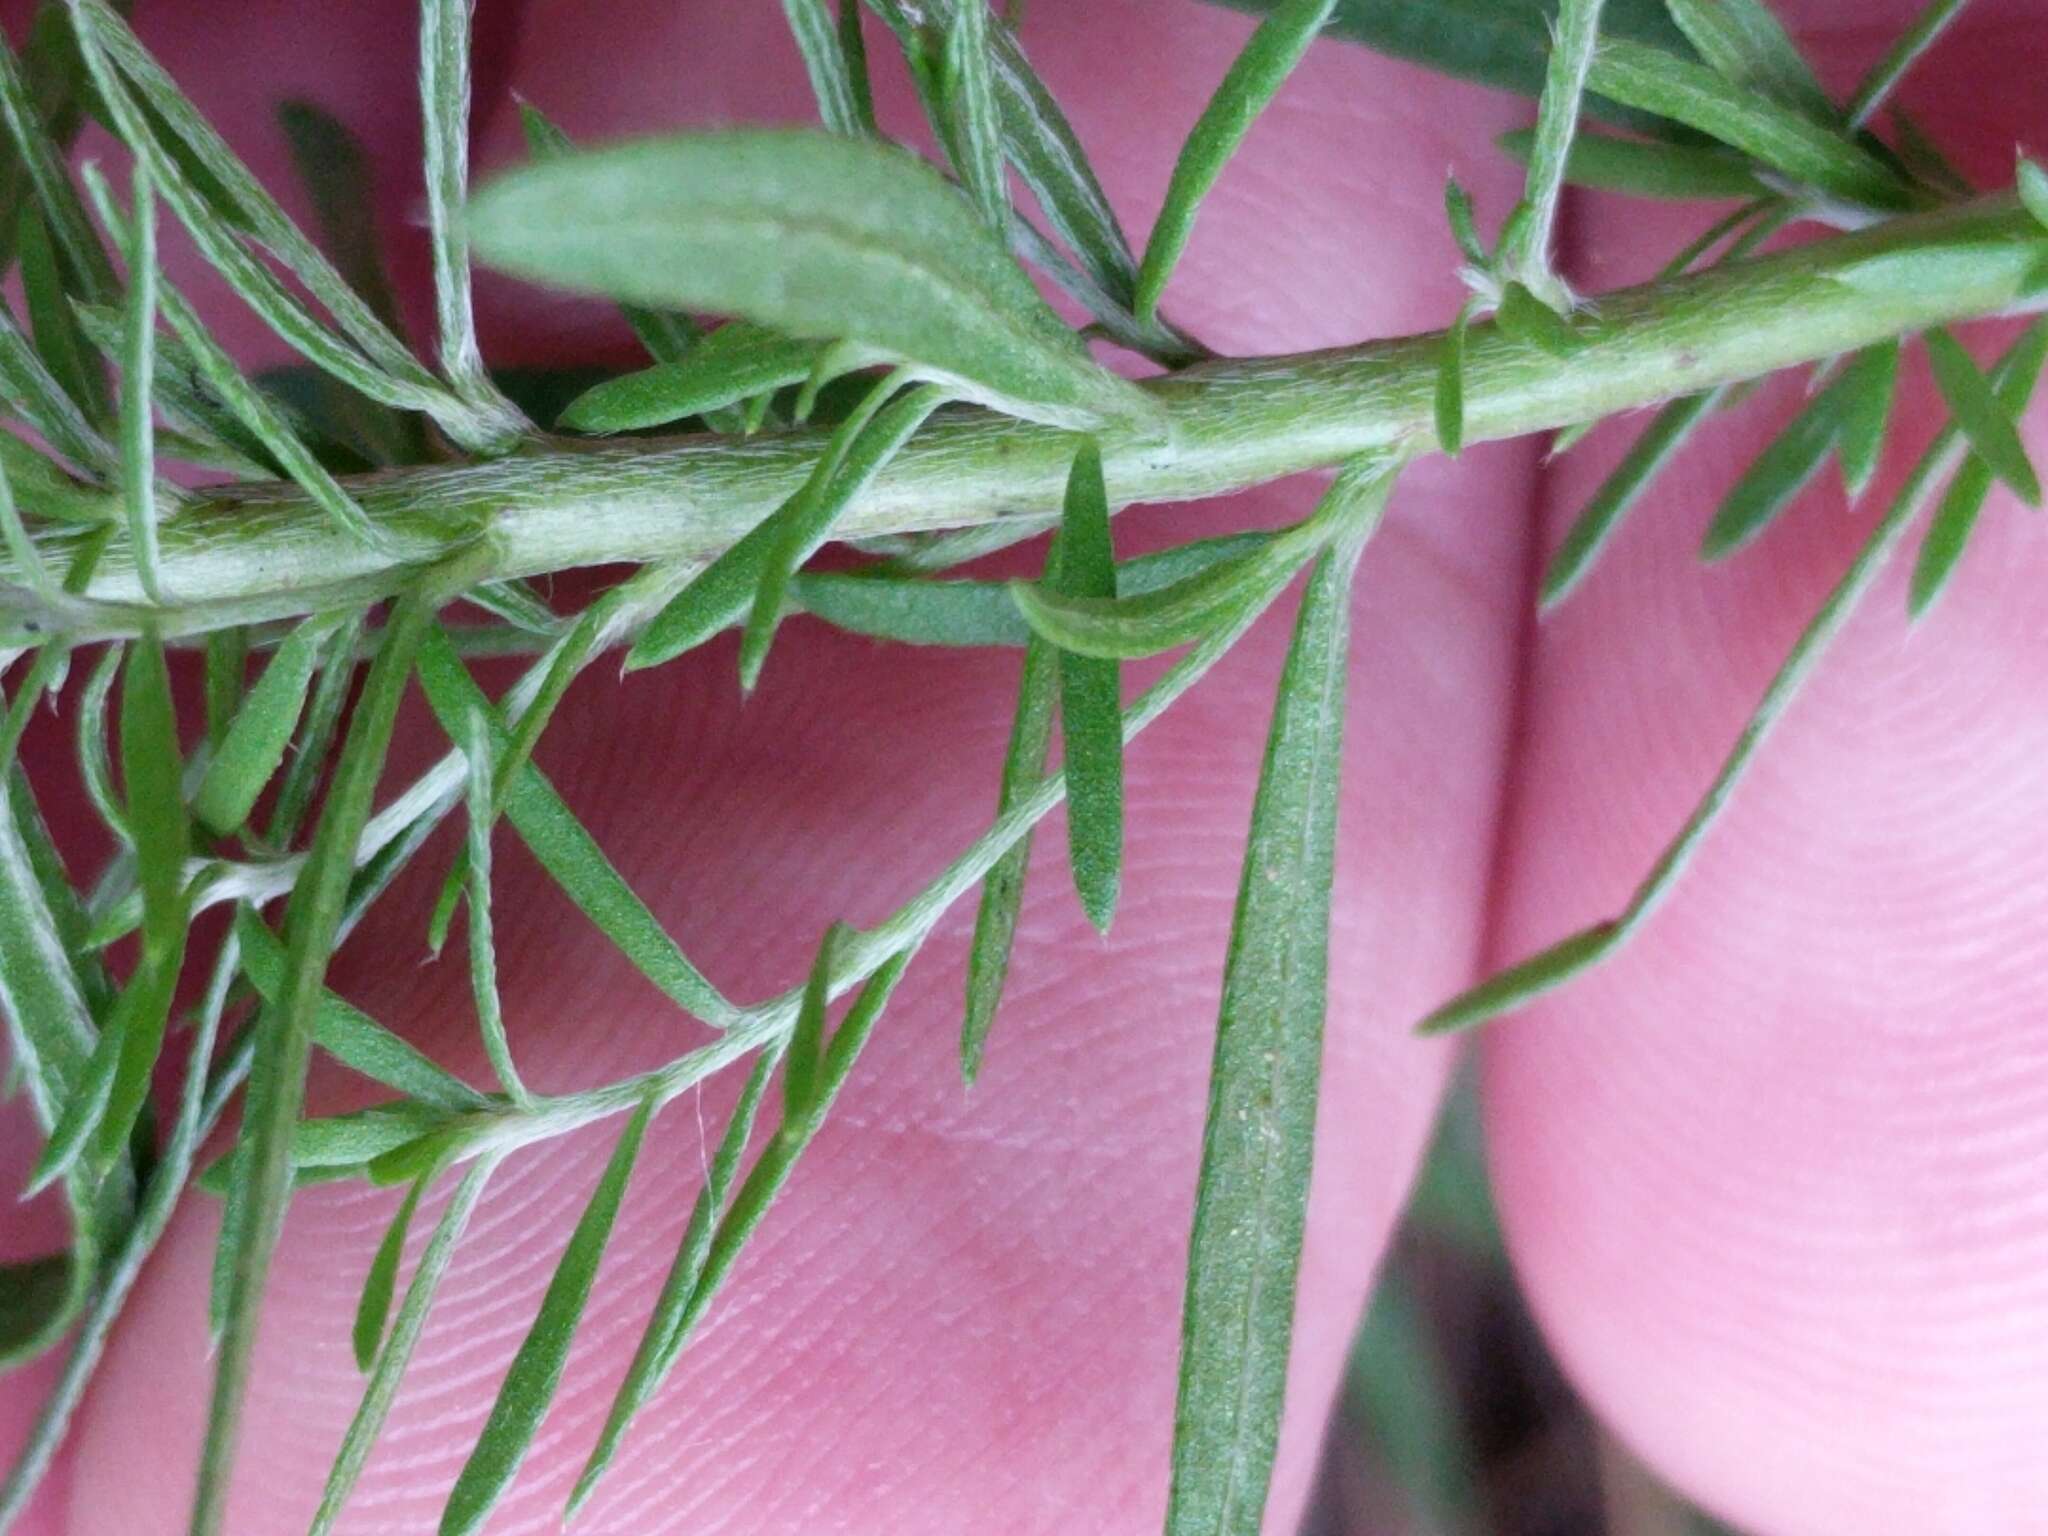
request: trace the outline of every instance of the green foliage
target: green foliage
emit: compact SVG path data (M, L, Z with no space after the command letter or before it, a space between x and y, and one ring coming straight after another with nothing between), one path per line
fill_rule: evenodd
M1114 915L1121 875L1124 811L1120 673L1115 661L1066 650L1059 657L1060 709L1068 799L1069 861L1083 910L1099 932L1107 932ZM1116 571L1100 452L1093 441L1083 441L1070 470L1056 563L1048 574L1060 596L1086 600L1115 600Z
M1583 132L1573 140L1563 165L1563 177L1569 184L1651 198L1684 201L1758 197L1766 190L1744 160L1720 149ZM1502 135L1498 142L1505 153L1526 165L1530 160L1534 137L1531 131L1519 130Z
M223 835L233 834L247 820L261 791L278 770L301 716L322 647L335 627L333 620L316 618L300 623L274 654L258 682L229 720L224 737L215 747L192 803L193 813L212 830Z
M743 321L722 326L678 359L602 383L577 398L562 414L559 425L582 432L609 433L663 425L701 415L807 378L821 350L816 343L795 340Z

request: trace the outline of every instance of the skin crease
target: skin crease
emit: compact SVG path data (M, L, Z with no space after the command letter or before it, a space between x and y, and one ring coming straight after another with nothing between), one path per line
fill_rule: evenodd
M1897 587L1882 590L1778 739L1686 889L1618 967L1495 1033L1485 1068L1496 1168L1517 1263L1566 1367L1628 1441L1698 1498L1766 1531L2033 1529L2043 1489L2027 1431L2041 1419L2047 1229L2028 1190L2048 1144L2023 983L2043 934L2024 897L2044 853L2032 766L2046 722L2023 691L2032 536L2001 492L1947 602L1907 642ZM1147 1531L1163 1506L1180 1281L1216 987L1284 618L1275 616L1133 751L1127 898L1110 941L1090 936L1067 889L1059 822L1043 834L1009 1002L971 1099L953 1067L965 908L921 958L827 1129L581 1527L595 1531ZM1323 1112L1288 1423L1269 1527L1291 1528L1343 1349L1446 1065L1404 1027L1472 974L1481 944L1507 959L1616 904L1680 817L1864 522L1815 495L1758 551L1706 573L1689 556L1718 489L1797 397L1784 385L1709 428L1572 605L1535 634L1512 775L1506 771L1534 504L1552 540L1627 437L1609 430L1542 476L1529 443L1412 470L1360 580ZM787 984L830 918L873 919L985 822L1007 721L1014 658L891 654L796 623L743 712L727 645L619 688L595 676L573 693L539 757L685 948L742 998ZM1168 298L1171 312L1223 350L1280 350L1438 325L1457 302L1437 196L1451 168L1497 220L1516 184L1487 142L1527 107L1336 46L1318 48L1217 187ZM472 1229L344 1529L428 1529L610 1142L604 1130L508 1165ZM799 67L774 8L533 4L517 38L479 20L510 81L581 136L809 112ZM312 90L374 144L401 277L416 276L408 4L300 8L248 3L229 20L144 14L145 35L274 186L286 180L265 114L278 95ZM29 1530L179 1530L209 1373L202 1307L216 1211L196 1198L173 1226L117 1335L70 1460ZM302 1525L359 1388L345 1336L356 1289L394 1197L323 1189L297 1201L267 1311L232 1525L251 1532ZM1174 3L1036 1L1024 38L1091 145L1129 228L1147 227L1186 125L1247 31L1243 19ZM604 1080L671 1055L692 1038L504 838L497 915L508 1020L527 1080L548 1091ZM722 1083L657 1120L553 1417L491 1529L549 1530L626 1359L733 1089ZM460 1071L480 1072L461 959L414 965L445 842L351 946L335 985ZM1962 99L1907 93L1974 177L1995 182L2028 128L2021 7L1985 3L1927 65L1926 81L1972 80ZM526 360L625 353L593 307L486 282L486 350ZM1588 291L1641 277L1684 231L1639 205L1573 204L1576 281ZM1300 481L1214 507L1136 512L1118 525L1120 549L1301 513L1317 486ZM1880 52L1890 25L1835 26L1808 6L1831 85ZM423 764L442 744L422 710L407 711L393 773ZM33 1372L0 1393L0 1449L25 1415ZM363 1102L359 1081L318 1072L317 1109ZM1917 436L1932 414L1917 368L1906 397ZM207 298L189 257L172 248L173 276ZM250 358L277 348L224 323ZM500 122L483 158L515 154Z

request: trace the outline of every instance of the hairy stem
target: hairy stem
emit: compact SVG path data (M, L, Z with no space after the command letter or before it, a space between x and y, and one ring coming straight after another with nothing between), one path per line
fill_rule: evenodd
M186 634L388 596L417 567L474 543L486 577L513 577L614 562L712 558L774 510L813 469L824 434L800 430L742 441L716 436L610 442L544 441L495 462L391 470L349 480L348 489L391 540L387 551L354 540L294 485L235 486L197 498L161 526L160 572L177 604L156 614L160 631ZM2048 236L2009 196L1995 196L1762 258L1608 294L1576 322L1585 343L1568 364L1483 324L1469 330L1464 373L1467 443L1563 427L1846 351L1935 324L2041 306ZM1379 450L1407 456L1432 449L1439 332L1296 356L1216 362L1147 382L1170 422L1163 440L1113 428L1101 436L1112 504L1213 496ZM967 408L936 415L840 521L834 535L849 539L1050 516L1061 505L1072 434ZM85 595L129 611L45 613L6 561L0 569L0 640L26 641L58 627L80 638L132 633L144 595L130 550L110 548ZM45 556L61 568L80 534L65 529L43 537Z

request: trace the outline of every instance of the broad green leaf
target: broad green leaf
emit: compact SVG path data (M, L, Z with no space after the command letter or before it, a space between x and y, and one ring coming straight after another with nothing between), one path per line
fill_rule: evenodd
M516 1068L505 1033L498 985L491 894L491 827L496 815L493 794L493 747L483 708L470 710L460 742L466 766L468 951L473 995L484 1051L502 1088L515 1105L526 1107L532 1101Z
M146 1102L186 944L191 915L183 871L190 848L189 819L181 791L182 763L168 672L161 643L153 634L131 645L123 675L120 738L128 823L133 834L143 906L142 953L127 992L136 997L135 1009L126 1012L119 1064L99 1128L95 1164L106 1169L119 1157L133 1124Z
M1550 271L1552 233L1562 192L1570 147L1576 134L1588 69L1598 42L1602 0L1559 0L1522 198L1500 241L1499 268L1531 286L1547 303L1569 307L1569 293Z
M413 1182L381 1239L366 1275L354 1318L351 1335L354 1357L359 1370L367 1373L372 1369L384 1336L407 1235L420 1200L431 1179L427 1176Z
M1840 118L1793 41L1762 0L1666 0L1674 20L1707 63L1738 87L1759 92L1780 104L1825 125L1834 125Z
M1006 984L1032 842L1028 831L990 869L984 881L969 953L961 1044L963 1082L971 1087L979 1075L987 1040ZM1058 654L1048 642L1032 636L1024 651L1018 699L1002 769L997 805L999 817L1019 803L1044 777L1058 673Z
M378 1022L330 992L323 992L313 1026L315 1043L346 1066L426 1107L454 1113L486 1108L490 1101ZM285 977L286 955L284 945L251 907L239 906L233 921L244 971L260 995L269 1003L280 997Z
M1355 536L1320 556L1306 590L1279 688L1253 815L1226 965L1189 1258L1167 1536L1256 1536L1261 1530L1284 1393L1310 1173L1320 1072L1348 654L1351 579L1363 541Z
M1341 0L1327 29L1332 34L1448 74L1534 97L1543 89L1557 0ZM1688 53L1689 45L1672 23L1663 0L1607 0L1602 15L1603 36L1626 38ZM1657 119L1594 99L1587 106L1597 115L1641 127L1658 127ZM1221 0L1233 8L1263 14L1274 9L1279 0Z
M2023 205L2044 228L2048 228L2048 171L2032 160L2021 157L2017 163L2016 188Z
M638 1412L658 1388L673 1359L667 1348L694 1296L738 1166L747 1149L762 1100L780 1055L772 1048L764 1051L747 1078L709 1165L675 1254L625 1377L615 1395L602 1430L571 1493L563 1519L571 1522L610 1464Z
M1588 927L1467 990L1426 1017L1417 1028L1424 1035L1472 1028L1509 1012L1612 956L1643 926L1674 889L1760 749L1904 539L1946 472L1963 456L1964 439L1953 422L1939 433L1905 480L1848 567L1784 659L1700 802L1639 884L1619 916ZM2001 388L2024 369L2038 369L2048 337L2048 321L2035 319L1994 370L1993 388Z
M1720 505L1703 538L1702 559L1719 560L1757 538L1816 476L1838 439L1850 398L1844 388L1844 374L1816 393L1747 468Z
M1534 346L1555 357L1568 359L1584 347L1584 341L1566 320L1519 282L1510 282L1505 287L1496 320L1497 328L1522 344Z
M1900 346L1895 338L1862 350L1848 363L1842 379L1843 405L1838 444L1838 454L1845 486L1851 501L1861 497L1878 469L1896 386Z
M1455 459L1460 453L1463 445L1464 419L1463 377L1467 330L1473 306L1468 302L1462 306L1445 336L1438 359L1433 401L1434 423L1441 449Z
M1005 229L1011 216L1003 148L1003 127L994 94L990 48L991 23L987 0L951 0L952 15L947 29L942 71L943 91L960 155L957 169L985 219L997 230Z
M829 448L820 471L786 509L776 514L778 538L753 597L741 645L740 670L743 689L754 687L779 622L790 578L824 543L842 512L858 497L947 396L943 387L927 385L915 388L867 422L860 413L847 419L855 434L838 453ZM888 379L875 387L871 397L885 397L892 385ZM835 432L835 449L842 438Z
M1107 932L1114 914L1120 881L1123 837L1123 775L1120 671L1117 662L1067 651L1060 656L1061 719L1068 804L1070 866L1083 909L1098 931ZM1082 442L1068 478L1058 560L1050 579L1061 596L1110 600L1116 596L1116 572L1100 452L1093 440Z
M1935 43L1961 10L1966 0L1928 0L1912 25L1898 34L1882 59L1867 73L1851 100L1845 114L1849 128L1864 127L1916 61Z
M1971 452L1957 470L1934 515L1920 547L1909 586L1908 611L1912 618L1920 617L1946 589L1988 497L1993 478L1990 468L1981 457ZM2016 418L2027 408L2036 390L2044 360L2048 360L2048 329L2037 324L2030 328L2012 354L1997 388L1998 403Z
M1581 132L1573 141L1565 164L1564 177L1570 184L1652 198L1686 201L1760 197L1766 190L1743 159L1718 149ZM1505 153L1524 163L1528 161L1533 141L1532 132L1520 130L1502 135L1497 142Z
M867 98L864 70L857 84L854 61L847 56L846 37L826 0L783 0L784 14L803 58L824 125L835 133L852 136L871 135L874 131L872 104ZM857 9L857 0L841 0L842 10Z
M325 974L353 873L353 854L364 827L416 651L430 626L435 600L419 591L400 598L364 684L309 851L286 912L286 972L278 999L262 1011L242 1134L244 1199L231 1245L233 1256L192 1520L193 1536L213 1536L220 1528L263 1295L291 1184L291 1139L299 1114Z
M236 832L247 819L262 789L277 771L299 719L323 645L334 626L332 621L315 617L300 623L273 655L256 685L245 697L210 760L193 801L193 811L203 823L222 836Z
M821 351L817 342L796 340L748 322L736 321L708 334L679 359L604 382L579 397L562 414L559 425L585 433L609 433L663 425L708 412L807 379Z
M505 449L526 424L488 378L476 339L468 238L463 212L467 195L470 98L470 14L473 0L422 0L420 15L419 93L424 119L423 144L428 224L433 261L440 368L455 390L477 410L478 424L467 440L468 447Z
M1725 142L1793 178L1842 201L1887 211L1905 210L1915 201L1909 189L1871 154L1841 134L1771 100L1737 88L1712 69L1636 44L1611 39L1595 54L1588 88L1625 103L1664 115Z
M483 1431L457 1479L439 1525L441 1536L466 1536L480 1527L518 1470L554 1396L650 1120L657 1106L650 1094L629 1119L589 1201L570 1236L528 1334L514 1358Z
M361 1401L331 1468L308 1536L326 1536L341 1513L378 1438L453 1253L497 1164L494 1158L484 1158L466 1174L435 1227L412 1278L391 1329L377 1355Z
M1233 624L1247 608L1263 608L1320 543L1320 534L1310 525L1300 525L1265 543L1158 590L1138 595L1097 598L1067 597L1048 584L1013 583L1012 589L1019 608L1033 629L1067 653L1114 660L1139 658L1190 642Z
M2013 413L2001 403L1970 356L1946 330L1929 330L1925 339L1936 383L1974 454L2031 507L2041 503L2041 486L2018 434Z
M501 809L535 856L571 899L643 975L688 1013L720 1029L732 1021L736 1011L681 952L534 765L526 763L502 798ZM471 709L488 704L443 632L436 631L421 645L419 675L430 706L451 740L457 740ZM491 725L494 748L502 755L507 738L494 720Z
M793 130L735 130L655 139L559 158L506 173L477 195L469 217L476 248L488 261L520 276L633 302L729 313L802 337L857 340L950 377L966 394L1017 414L1071 425L1111 417L1153 423L1159 410L1141 391L1098 366L1047 306L972 206L929 167L893 147Z
M1168 281L1192 233L1197 210L1252 125L1300 61L1332 13L1337 0L1283 0L1260 25L1227 72L1183 145L1139 268L1134 308L1141 321L1153 318Z

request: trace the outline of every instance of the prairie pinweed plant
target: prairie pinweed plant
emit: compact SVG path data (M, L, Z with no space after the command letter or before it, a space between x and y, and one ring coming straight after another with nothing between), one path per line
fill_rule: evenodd
M1317 1114L1353 583L1406 467L1486 441L1550 433L1559 452L1608 417L1654 409L1543 570L1540 605L1566 604L1687 439L1766 374L1804 371L1808 403L1726 491L1701 552L1710 561L1749 547L1833 460L1854 500L1880 484L1903 348L1922 347L1948 415L1778 670L1706 792L1618 913L1489 977L1418 1021L1432 1035L1493 1022L1613 956L1664 902L1777 723L1893 556L1918 536L1908 601L1917 616L1947 588L1997 481L2034 503L2041 490L2015 425L2048 355L2048 320L2033 318L1987 370L1946 328L2048 301L2048 172L2021 158L2013 189L1971 187L1889 99L1962 8L1934 0L1846 100L1830 95L1763 0L1240 0L1260 20L1188 133L1147 238L1133 243L1006 10L961 0L782 0L821 122L579 145L522 102L528 160L471 186L469 0L421 0L416 36L435 326L430 358L414 351L350 213L363 167L344 127L303 105L284 118L326 227L301 230L108 0L61 0L0 58L0 253L17 271L28 325L0 313L0 631L8 686L0 745L0 987L14 1074L42 1136L27 1188L62 1191L69 1248L0 1269L0 1353L10 1365L52 1356L46 1399L0 1491L0 1531L31 1509L145 1266L190 1186L222 1211L211 1293L212 1387L188 1520L195 1536L222 1529L268 1287L295 1188L346 1179L405 1191L344 1319L362 1384L310 1529L342 1519L468 1226L500 1164L602 1122L616 1135L439 1516L446 1536L484 1529L545 1426L634 1174L685 1097L718 1073L741 1080L631 1358L565 1504L571 1520L616 1467L816 1136L929 934L972 901L959 1067L974 1082L1002 1010L1034 827L1063 806L1074 901L1107 933L1122 885L1127 749L1298 585L1225 959L1186 1277L1176 1414L1156 1472L1172 1536L1259 1531L1280 1433ZM756 1002L727 997L718 954L687 957L537 765L535 751L572 686L605 689L738 631L736 690L753 691L792 615L898 646L1008 648L1022 680L987 828L883 920L823 932L808 975ZM1300 356L1220 357L1173 317L1174 275L1212 187L1309 50L1363 45L1533 99L1533 127L1501 141L1527 172L1512 207L1444 187L1444 257L1468 295L1440 330ZM513 839L674 1010L691 1048L646 1071L556 1094L528 1083L505 1025L493 924L493 852ZM441 885L421 943L438 953L459 922L486 1081L469 1082L328 988L329 964L402 871L429 862ZM471 268L619 304L649 359L542 412L478 347ZM1560 200L1573 184L1727 209L1645 284L1578 294L1556 260ZM1334 470L1312 514L1118 560L1113 514ZM158 231L173 221L239 301L304 360L289 382L248 374L158 264ZM878 129L869 70L908 71L932 154ZM446 740L410 778L386 771L402 704L416 689ZM376 1087L368 1108L311 1116L304 1089L317 1051ZM24 749L59 700L75 725L76 781L43 782ZM83 793L108 851L93 868L47 829L46 805ZM1049 532L1038 580L996 580L961 568ZM119 173L71 162L84 123L120 141ZM603 567L580 607L564 612L546 577ZM518 678L493 698L472 669L520 657Z

